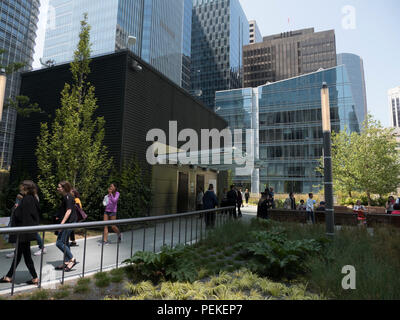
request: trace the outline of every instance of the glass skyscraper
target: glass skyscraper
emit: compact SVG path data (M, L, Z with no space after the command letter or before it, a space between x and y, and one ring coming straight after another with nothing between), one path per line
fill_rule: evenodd
M345 65L346 67L355 101L356 109L357 116L360 122L360 127L362 124L366 118L368 113L367 106L367 101L365 79L363 60L358 55L347 53L342 53L337 55L338 65Z
M92 54L95 56L113 52L128 47L127 41L129 36L137 37L137 43L129 48L136 54L180 86L188 82L187 75L182 75L182 72L188 72L183 67L183 57L189 53L187 33L183 33L187 28L191 29L191 6L187 0L84 0L49 0L49 16L55 16L54 22L50 20L47 28L44 49L44 60L53 60L58 64L72 60L74 51L78 42L80 23L84 13L88 13L88 21L91 27ZM185 13L190 15L186 18Z
M239 0L193 0L193 7L192 42L192 90L204 104L210 107L214 107L216 91L237 88L241 88L243 79L243 46L249 44L249 23L245 14L240 4Z
M257 138L254 142L256 165L254 170L258 170L253 177L236 176L233 182L247 186L259 184L260 191L267 185L274 188L276 193L286 193L290 192L301 193L317 192L319 187L322 183L322 177L315 170L323 153L323 143L321 105L321 91L322 83L326 82L330 90L330 98L332 130L336 131L345 130L359 132L360 128L357 116L355 102L345 66L332 68L261 86L255 89L251 88L217 92L216 97L217 114L227 120L231 129L255 129ZM253 112L257 113L257 122L248 120L255 118ZM252 181L255 176L259 176L259 181Z
M2 0L0 3L0 49L7 51L0 56L0 65L5 66L14 63L25 62L25 67L19 71L25 71L30 69L33 63L33 59L36 35L40 4L39 0ZM2 121L0 123L0 168L4 168L8 169L11 164L17 114L15 109L9 108L3 111ZM7 76L7 80L5 98L13 98L19 94L20 80L20 72L15 73Z

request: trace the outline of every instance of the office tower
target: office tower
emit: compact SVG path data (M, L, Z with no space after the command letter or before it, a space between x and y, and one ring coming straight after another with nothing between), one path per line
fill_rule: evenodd
M347 72L350 80L353 96L355 100L356 110L357 116L360 122L360 127L366 119L368 114L367 105L367 101L365 80L364 67L362 58L354 54L347 53L337 54L337 65L346 65Z
M260 31L256 21L255 20L251 20L249 21L250 33L250 38L249 42L250 44L259 43L263 41L263 38Z
M249 44L249 24L245 14L238 0L194 0L193 5L192 46L192 89L201 101L211 108L214 107L216 91L242 87L243 72L242 51L243 46Z
M398 86L388 91L390 119L391 127L400 128L400 86Z
M193 0L184 0L183 30L182 53L182 86L185 90L190 91L191 89L191 48L192 18Z
M6 66L13 63L25 62L25 67L19 71L24 71L28 70L32 67L40 3L39 0L1 0L0 5L0 48L7 51L0 56L0 65ZM2 120L0 123L0 168L10 169L15 133L17 112L12 108L7 108L3 110ZM16 72L7 76L7 78L5 98L14 98L19 94L20 82L20 72Z
M263 42L245 46L243 50L244 62L244 87L256 87L266 83L278 81L317 71L321 68L327 69L337 66L336 47L335 34L334 30L319 32L314 32L314 28L310 28L268 36L263 38Z
M185 12L191 14L191 7L188 0L109 0L105 1L91 0L49 0L49 16L53 15L56 19L47 26L44 49L44 60L54 60L56 64L64 63L73 59L73 53L77 45L81 22L84 13L88 13L88 21L91 26L92 52L93 56L101 55L128 48L128 36L133 36L137 38L136 44L129 47L134 53L150 64L177 84L187 86L187 61L185 60L186 70L182 65L184 56L187 56L189 52L187 43L189 42L187 28L191 28L191 17L185 17ZM182 71L186 72L183 77Z
M315 171L323 152L323 141L321 103L321 90L323 82L327 82L330 92L331 122L333 130L337 132L346 128L350 132L359 132L359 122L357 118L350 82L345 66L336 67L264 85L254 89L250 88L224 91L216 93L217 114L224 118L228 123L231 129L254 129L259 139L254 139L255 159L255 167L253 171L253 177L235 175L234 182L239 185L254 186L258 181L260 191L267 185L274 188L277 193L301 193L318 192L318 186L323 184L322 176ZM258 122L250 121L253 116L257 113ZM259 174L259 181L253 180ZM244 144L242 149L246 151Z

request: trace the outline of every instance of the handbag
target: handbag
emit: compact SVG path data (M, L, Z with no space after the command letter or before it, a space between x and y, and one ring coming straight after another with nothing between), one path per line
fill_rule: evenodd
M106 195L103 200L103 206L107 207L105 206L107 206L109 202L109 198L108 195Z
M75 204L75 207L77 215L77 221L80 222L85 221L87 219L87 215L83 210L78 204Z

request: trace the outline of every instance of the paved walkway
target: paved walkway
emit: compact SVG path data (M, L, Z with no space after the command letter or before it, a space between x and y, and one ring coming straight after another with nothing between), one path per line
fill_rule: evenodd
M124 232L121 243L117 246L117 235L113 233L109 234L110 245L104 246L103 251L103 262L101 267L102 248L101 244L102 236L88 238L86 244L86 257L84 260L84 239L77 240L78 247L71 247L72 253L79 263L74 268L71 272L64 272L65 281L79 278L84 272L85 276L94 273L99 272L101 268L105 271L113 269L121 265L123 261L131 257L131 252L143 251L143 245L146 251L153 251L158 252L163 244L170 245L175 245L179 243L194 243L196 239L200 239L200 234L205 235L205 224L196 216L191 220L181 219L181 225L179 228L179 220L167 223L160 223L155 227L144 228L131 231ZM54 244L46 245L47 253L43 257L42 286L45 288L61 282L62 277L62 271L56 271L54 268L62 263L63 254ZM34 286L28 286L24 283L32 278L23 260L23 257L16 271L15 286L15 293L32 287ZM12 252L12 249L0 250L0 277L6 275L12 263L12 259L6 258L6 254ZM256 207L242 208L244 221L250 219L256 215ZM9 294L11 291L11 284L0 284L0 294ZM38 276L40 271L41 256L32 256ZM31 252L35 252L39 249L36 246L31 248Z

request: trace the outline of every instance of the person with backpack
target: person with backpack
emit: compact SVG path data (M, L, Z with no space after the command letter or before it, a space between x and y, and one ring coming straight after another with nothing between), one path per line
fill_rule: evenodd
M81 209L82 211L82 204L80 199L80 195L78 191L74 188L72 191L73 194L75 198L75 204L77 207L75 208L77 212L77 222L81 222L82 221L82 217L80 217L78 210ZM76 243L75 234L74 230L72 230L70 236L70 247L75 247L79 245Z
M57 190L62 196L62 200L61 205L57 213L56 217L56 221L60 223L61 225L66 224L77 223L77 215L75 207L75 199L72 190L71 184L67 181L63 181L58 184ZM69 273L77 263L78 263L74 257L70 249L69 239L71 231L71 229L64 229L59 231L56 243L57 248L65 255L64 263L56 268L56 270L64 270Z

